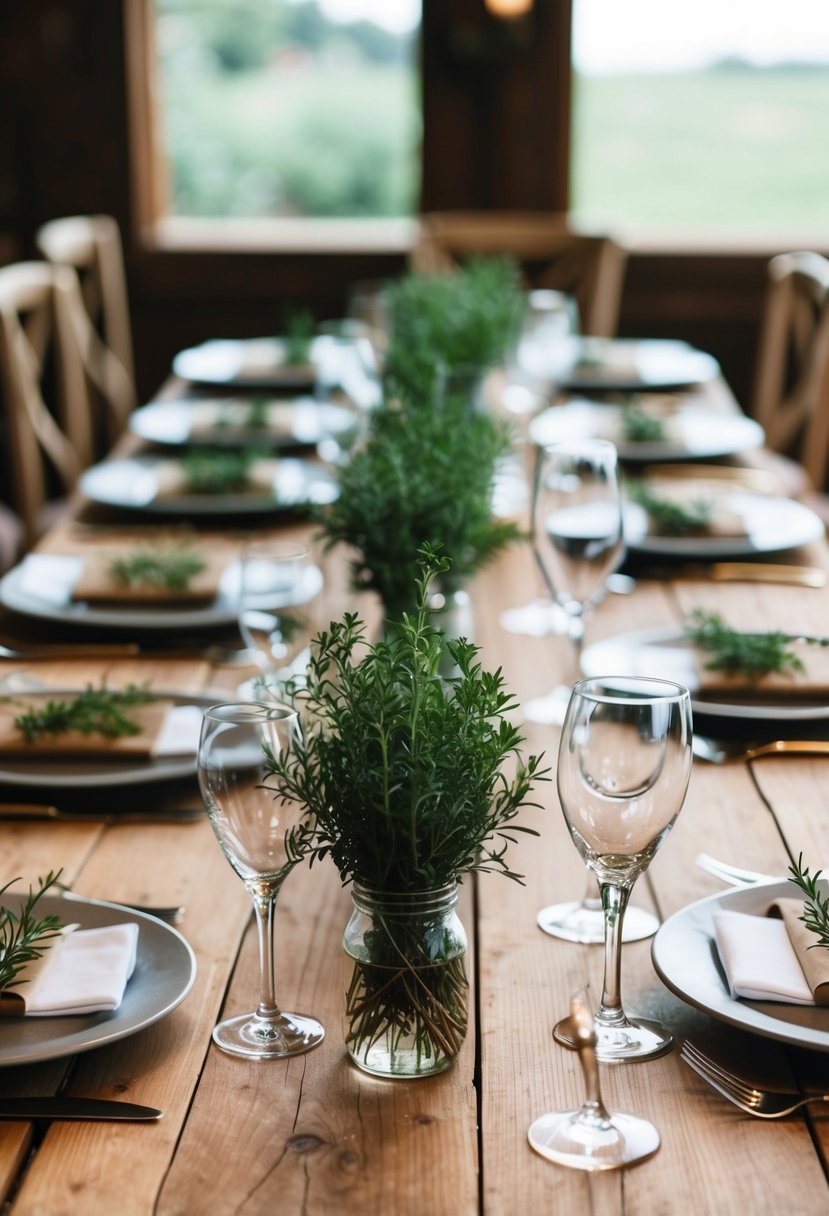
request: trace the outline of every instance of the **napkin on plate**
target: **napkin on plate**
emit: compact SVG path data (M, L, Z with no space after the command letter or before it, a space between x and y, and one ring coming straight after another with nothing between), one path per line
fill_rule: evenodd
M109 738L99 733L85 734L74 729L54 734L44 733L28 744L14 719L29 706L41 709L48 700L71 700L77 693L51 692L16 696L7 701L0 701L0 756L19 759L34 756L67 759L113 758L137 760L196 754L203 710L193 705L173 706L170 701L161 699L148 704L124 707L126 716L141 727L140 733Z
M212 553L196 548L191 551L204 563L204 569L195 574L181 590L172 589L162 584L122 581L112 571L112 563L117 558L130 558L131 552L139 550L151 554L155 551L164 552L168 547L138 545L133 549L94 553L84 556L81 571L71 590L71 599L76 602L104 603L185 604L213 601L218 597L222 575L228 564L227 553Z
M707 669L705 665L711 654L700 648L696 656L697 678L697 691L707 694L735 694L762 697L769 695L784 695L787 699L795 697L808 698L821 698L829 696L829 647L793 642L785 648L799 658L803 665L804 671L800 672L789 669L779 672L771 672L753 681L742 673Z
M732 997L807 1005L829 1005L829 951L821 948L809 950L809 945L817 940L799 919L803 906L802 900L779 899L770 905L766 916L752 915L724 909L713 914L714 936Z
M162 500L166 498L181 498L191 494L184 469L177 461L159 461L154 469L155 489L154 500ZM279 465L278 459L265 457L254 460L250 466L244 490L233 493L251 493L261 495L274 495L276 476Z
M734 488L712 480L708 481L703 478L650 478L646 483L648 491L658 500L664 500L686 509L697 503L705 503L709 510L707 520L696 530L695 534L716 537L742 537L747 535L746 517L734 507L735 497Z
M26 966L19 977L27 982L0 994L0 1013L11 1016L64 1016L116 1011L121 1003L127 983L135 968L139 929L136 923L131 922L83 930L70 927L41 956Z

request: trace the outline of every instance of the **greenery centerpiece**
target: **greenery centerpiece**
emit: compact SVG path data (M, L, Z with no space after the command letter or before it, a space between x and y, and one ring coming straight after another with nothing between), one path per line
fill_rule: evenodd
M452 1063L464 1039L467 1021L467 986L464 965L465 939L455 916L456 884L468 872L495 870L517 879L505 856L517 832L531 832L515 821L536 780L544 778L540 756L520 757L521 734L506 716L516 707L499 671L487 672L477 659L478 649L465 639L450 640L431 623L427 605L432 581L449 564L425 546L414 614L404 616L392 638L366 645L363 623L351 613L319 635L300 699L305 738L292 752L269 758L277 796L300 804L309 815L285 840L291 862L331 857L344 883L352 883L355 910L344 940L347 969L345 1035L348 1053L363 1069L386 1076L416 1076L442 1071ZM443 680L438 671L448 650L458 674Z
M487 415L470 413L460 397L451 397L441 407L408 408L389 405L374 411L366 440L339 471L339 495L320 515L326 548L342 543L350 546L352 588L373 591L382 599L387 618L396 620L413 608L420 546L431 539L438 539L452 564L451 577L454 584L462 584L520 534L515 521L493 518L492 501L497 460L509 450L510 438L505 426Z

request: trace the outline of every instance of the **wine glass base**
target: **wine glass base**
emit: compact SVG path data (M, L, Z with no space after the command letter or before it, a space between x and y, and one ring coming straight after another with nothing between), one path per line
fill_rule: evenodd
M547 598L538 598L524 605L503 611L498 620L502 628L511 633L522 636L541 637L567 633L567 615L559 605Z
M527 720L546 725L563 725L571 693L571 686L565 685L559 685L549 693L541 697L532 699L522 706L523 715Z
M594 908L581 901L572 901L551 905L542 909L537 916L537 923L543 931L562 940L591 945L603 945L605 938L604 914L600 906ZM654 935L659 927L659 920L646 910L631 904L626 910L623 922L622 941L626 943L646 939Z
M673 1044L673 1038L667 1028L658 1022L641 1019L628 1019L622 1026L608 1028L597 1021L595 1025L597 1040L595 1051L596 1057L600 1062L619 1063L654 1058L669 1051ZM565 1018L554 1026L553 1036L556 1041L573 1050L577 1049L577 1044L570 1034L571 1018Z
M318 1046L323 1040L325 1032L323 1027L316 1019L303 1015L284 1012L272 1019L264 1019L255 1014L245 1014L223 1021L215 1026L212 1036L215 1043L225 1052L251 1059L283 1058L304 1053Z
M646 1120L626 1112L611 1112L610 1121L585 1120L581 1111L559 1111L545 1114L533 1122L528 1131L528 1140L534 1150L549 1160L569 1167L593 1171L619 1168L652 1156L660 1147L660 1136L655 1126Z

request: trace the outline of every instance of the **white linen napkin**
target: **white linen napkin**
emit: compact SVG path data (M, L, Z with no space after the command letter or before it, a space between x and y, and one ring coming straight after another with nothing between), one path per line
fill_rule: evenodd
M194 705L172 706L167 714L153 748L153 757L158 758L197 755L204 709Z
M815 1005L812 990L807 982L783 920L726 910L713 913L714 934L721 961L727 977L732 998L741 997L756 1000L776 1001L805 1005Z
M13 1002L8 1012L40 1017L47 1016L84 1015L99 1012L113 1012L120 1006L127 983L135 968L139 930L137 923L131 922L83 930L65 931L39 958L25 968L19 978L28 980L5 995Z

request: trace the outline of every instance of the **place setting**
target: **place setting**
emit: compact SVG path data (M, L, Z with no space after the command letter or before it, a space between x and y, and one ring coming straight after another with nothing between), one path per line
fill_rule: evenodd
M713 356L682 341L671 339L625 339L590 336L572 336L565 339L568 354L560 380L562 388L570 392L623 393L681 391L709 383L720 374L719 364Z
M167 447L208 446L236 448L258 444L270 448L283 449L313 447L332 439L345 443L353 439L361 423L354 410L346 405L305 396L287 399L264 396L241 397L191 397L151 402L130 414L129 424L131 432L146 443Z

